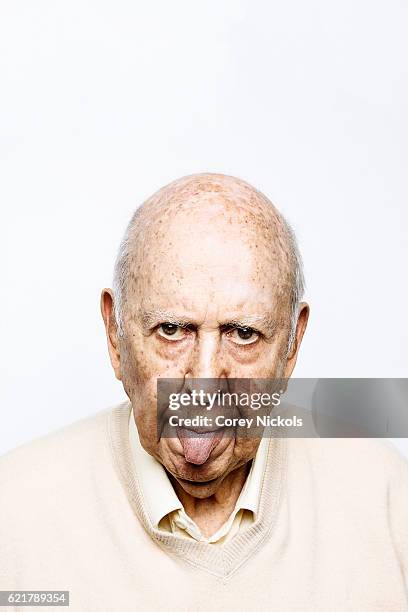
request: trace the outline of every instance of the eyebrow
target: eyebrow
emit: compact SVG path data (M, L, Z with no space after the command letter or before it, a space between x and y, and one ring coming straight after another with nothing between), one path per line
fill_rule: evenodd
M197 322L188 317L167 311L161 310L148 310L141 314L142 326L150 330L161 323L170 323L181 327L198 326ZM220 323L220 327L227 327L227 326L244 328L245 327L258 327L266 332L271 334L275 332L277 326L275 321L271 316L257 315L250 315L237 318L232 318Z
M269 316L259 315L251 315L236 319L232 319L222 325L229 325L237 327L259 327L263 329L272 333L276 330L276 324L274 320Z
M168 311L160 310L151 310L141 313L141 320L144 327L149 329L154 327L160 323L169 323L183 327L187 327L189 325L196 325L193 319L183 316L179 316L175 314Z

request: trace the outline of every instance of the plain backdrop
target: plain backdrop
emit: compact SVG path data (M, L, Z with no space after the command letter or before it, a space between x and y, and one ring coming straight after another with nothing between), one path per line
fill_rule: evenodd
M408 5L400 0L322 0L273 2L257 0L87 1L0 1L1 86L1 237L1 407L0 452L123 400L125 394L110 369L99 307L100 288L110 285L115 254L125 226L135 208L156 189L178 177L195 172L214 171L241 176L265 192L284 213L296 231L304 259L311 319L294 375L305 377L407 377L407 291L408 43Z

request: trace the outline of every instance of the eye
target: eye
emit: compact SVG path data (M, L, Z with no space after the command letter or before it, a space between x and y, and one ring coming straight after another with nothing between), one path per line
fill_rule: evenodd
M249 327L237 327L228 332L229 337L234 343L242 345L246 345L255 343L258 340L260 333Z
M179 325L171 323L163 323L158 327L158 331L159 335L169 340L174 341L179 340L184 337L187 330Z

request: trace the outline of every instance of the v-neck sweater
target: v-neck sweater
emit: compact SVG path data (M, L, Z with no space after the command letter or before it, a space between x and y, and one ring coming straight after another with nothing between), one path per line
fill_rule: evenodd
M270 439L261 490L259 512L253 524L220 547L158 530L150 521L132 460L128 429L130 405L127 401L16 449L0 459L0 590L70 590L70 610L82 612L157 610L181 612L230 610L301 611L408 611L408 463L386 442L367 439Z

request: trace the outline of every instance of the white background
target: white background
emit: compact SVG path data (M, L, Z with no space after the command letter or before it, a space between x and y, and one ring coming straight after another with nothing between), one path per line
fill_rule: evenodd
M257 0L155 1L2 1L0 5L1 83L1 307L1 409L0 452L122 400L124 393L110 370L99 308L100 288L110 285L115 252L132 210L156 189L179 176L195 172L214 171L238 175L264 191L279 206L296 230L305 263L311 319L296 371L296 376L407 377L407 169L407 108L408 4L395 0L288 0L282 3Z

